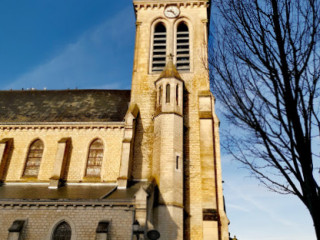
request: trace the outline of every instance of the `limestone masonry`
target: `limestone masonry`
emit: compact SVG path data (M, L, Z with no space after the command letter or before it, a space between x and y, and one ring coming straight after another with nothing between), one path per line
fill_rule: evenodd
M210 0L133 0L136 17L136 38L131 91L123 90L0 91L0 239L19 240L112 240L151 239L174 240L229 240L228 229L228 220L225 213L222 188L219 131L219 122L214 109L214 98L210 91L207 67L207 50Z

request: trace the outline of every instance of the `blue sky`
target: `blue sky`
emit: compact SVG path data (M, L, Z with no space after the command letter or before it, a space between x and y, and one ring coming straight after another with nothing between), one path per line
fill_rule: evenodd
M116 89L130 89L134 45L135 23L131 0L121 0L115 1L97 0L0 0L0 90L28 88L47 89L103 88ZM311 220L306 209L297 198L289 196L282 196L268 191L252 178L249 173L227 155L223 153L222 160L225 199L226 198L228 216L231 222L230 229L232 235L236 234L239 240L316 240ZM221 120L221 132L227 129L228 124Z
M43 88L53 89L76 88L130 88L130 84L134 43L134 13L131 5L126 1L119 1L115 4L109 5L109 1L101 0L90 1L86 0L70 0L66 1L58 0L34 0L30 1L18 0L0 0L0 89Z

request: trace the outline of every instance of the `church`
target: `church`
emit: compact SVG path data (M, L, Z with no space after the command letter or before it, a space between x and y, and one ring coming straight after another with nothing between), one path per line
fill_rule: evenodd
M0 240L110 240L152 239L171 240L229 240L228 227L229 221L225 212L222 184L219 133L219 121L215 113L214 97L210 91L209 76L207 68L208 46L208 30L210 22L210 0L133 0L136 22L136 36L131 90L22 90L0 91Z

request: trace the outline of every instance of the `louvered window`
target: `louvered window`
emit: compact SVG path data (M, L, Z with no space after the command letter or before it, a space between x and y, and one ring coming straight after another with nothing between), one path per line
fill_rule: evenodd
M26 163L23 176L26 177L37 177L39 172L40 165L43 153L44 147L44 145L42 141L38 139L39 140L36 140L30 145L26 161Z
M103 145L102 141L99 139L98 139L94 141L90 144L88 158L87 162L86 175L88 177L100 177L101 172L101 168L103 157L104 148Z
M69 224L65 222L63 222L59 224L54 231L52 240L70 240L71 238L71 228Z
M183 22L178 25L177 32L177 39L176 37L177 42L176 47L177 45L176 54L176 62L177 70L182 70L189 71L190 69L190 49L189 34L189 30L187 25Z
M167 42L166 37L166 29L163 23L158 23L155 28L154 33L153 44L152 63L152 71L155 72L162 71L164 68L166 64L166 46Z

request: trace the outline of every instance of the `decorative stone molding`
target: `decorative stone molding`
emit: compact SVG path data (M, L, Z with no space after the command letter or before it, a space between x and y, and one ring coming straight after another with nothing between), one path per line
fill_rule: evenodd
M111 130L118 129L123 129L125 124L124 122L117 122L111 123L113 122L109 123L80 123L82 124L76 123L42 123L44 124L38 123L26 123L18 124L6 123L0 124L0 130L6 131L17 130L98 130L113 129Z
M199 100L199 115L200 119L211 119L213 118L212 109L213 101L212 94L208 91L200 91L198 92Z
M130 203L122 202L113 202L99 201L85 202L77 201L79 202L69 201L63 201L59 202L55 201L40 201L36 202L30 201L1 201L0 204L0 209L41 209L66 209L70 208L72 209L101 208L101 209L108 208L117 209L121 210L132 211L136 208L134 202Z
M164 1L160 3L159 2L147 1L134 1L134 6L136 11L143 9L143 10L152 9L159 8L157 9L164 8L168 5L175 5L179 7L207 7L209 3L206 0L202 1L188 1L190 2L178 0L176 1Z

